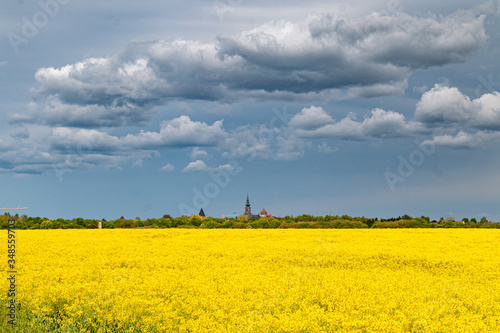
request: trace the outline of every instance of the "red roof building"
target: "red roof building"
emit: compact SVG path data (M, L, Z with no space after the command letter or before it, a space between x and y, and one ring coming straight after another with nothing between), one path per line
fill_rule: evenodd
M263 208L259 215L252 215L251 210L248 193L247 196L245 208L245 213L244 215L249 219L259 217L272 217L272 215L268 214L266 210L264 209Z

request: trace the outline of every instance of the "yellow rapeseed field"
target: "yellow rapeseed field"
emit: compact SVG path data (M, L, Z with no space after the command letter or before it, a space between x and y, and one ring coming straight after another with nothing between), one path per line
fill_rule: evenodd
M15 332L362 332L500 332L500 231L471 229L327 230L240 230L137 229L133 230L55 230L17 231L18 301L20 305ZM0 241L2 267L7 270L7 231L2 231ZM4 305L8 286L4 278L0 295ZM8 326L2 317L2 330L6 331Z

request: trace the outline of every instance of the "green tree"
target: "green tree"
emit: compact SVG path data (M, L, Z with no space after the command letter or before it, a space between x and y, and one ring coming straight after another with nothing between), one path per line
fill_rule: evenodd
M201 216L197 215L192 215L189 220L189 224L194 226L198 227L202 224L202 220L203 220Z
M107 229L112 229L116 226L115 225L113 220L107 221L105 221L103 220L102 228Z
M84 219L80 217L74 219L70 222L74 223L79 226L83 227L85 226Z
M207 229L217 228L219 225L214 219L209 217L204 219L199 227L202 228L209 228Z
M98 221L91 219L85 219L83 222L85 228L90 229L96 229L98 226Z
M19 220L16 224L16 229L28 229L28 227L25 221L25 220L20 219L22 220Z
M120 219L113 221L115 222L114 226L116 227L114 228L131 228L132 226L133 221L131 220L121 219Z
M487 218L483 216L480 221L480 223L487 223L488 222Z
M469 219L465 217L466 218L464 218L461 220L465 222L465 223L469 222Z
M189 223L189 217L184 215L183 216L177 217L172 220L172 227L177 227L181 225L188 225Z
M3 215L4 216L0 216L0 229L8 229L8 224L9 226L8 220L9 220L7 216Z
M52 226L52 222L50 220L47 220L43 221L40 225L40 229L50 229Z
M470 222L477 223L477 222L476 218L472 218L470 221Z
M162 228L171 228L172 226L172 219L170 218L162 217L162 218L158 220L154 218L152 223L150 223L151 225L155 224L161 227Z

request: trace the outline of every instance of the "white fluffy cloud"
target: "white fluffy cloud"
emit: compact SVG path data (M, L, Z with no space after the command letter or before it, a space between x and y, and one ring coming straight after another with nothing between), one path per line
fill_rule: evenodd
M36 95L57 96L63 101L69 104L77 104L83 102L89 104L110 105L121 102L125 103L129 102L138 105L144 104L157 97L154 93L159 84L159 79L150 65L149 60L138 55L136 59L130 60L115 57L105 58L89 58L83 61L58 68L47 67L39 69L35 75L35 79L40 84L38 88L33 90Z
M415 119L433 126L460 125L470 126L480 129L500 130L500 93L496 92L491 93L487 93L477 98L472 100L461 92L455 87L448 87L437 83L432 89L424 93L416 106Z
M209 169L207 165L202 161L201 160L197 160L192 162L190 162L183 170L183 172L204 171L208 171Z
M212 126L205 123L193 121L187 116L181 116L181 117L163 121L159 132L145 131L135 134L131 134L121 137L113 136L101 131L92 129L78 129L65 127L61 127L54 129L51 138L52 147L59 150L66 151L75 151L84 150L96 152L111 153L123 151L126 152L132 150L158 150L170 148L179 148L199 146L216 146L225 140L226 134L222 127L222 120L215 122Z
M92 144L99 143L100 137L109 138L101 133L91 132L83 132L77 133L69 132L64 129L52 130L46 127L35 127L30 129L30 137L18 138L11 142L0 140L11 147L3 151L0 143L0 172L23 174L30 174L53 173L60 179L66 173L76 169L85 170L97 166L108 168L119 168L129 162L151 157L151 152L136 150L127 151L112 149L108 149L109 145L98 150L94 149ZM68 146L63 145L58 139L68 140Z
M483 95L479 98L473 101L478 105L478 110L477 114L475 118L472 122L472 125L476 127L494 130L500 130L500 93L496 91L495 92Z
M289 123L289 126L306 130L316 129L325 125L330 124L334 122L332 118L320 107L310 106L312 107L302 109L300 113L294 116Z
M465 96L455 87L450 88L442 85L436 84L431 90L424 93L416 106L415 117L416 120L430 124L434 123L439 125L445 123L464 123L470 121L475 106L469 97Z
M0 137L0 171L7 172L30 173L40 173L57 170L70 170L78 168L83 169L98 165L110 168L115 168L134 160L136 166L140 166L140 160L150 157L158 151L168 149L176 149L194 147L216 147L224 144L228 134L222 127L222 120L214 122L211 126L202 122L192 121L187 115L163 121L159 131L142 131L138 133L121 136L115 136L101 130L93 129L65 127L52 128L47 126L27 125L32 127L31 132L24 128L12 132L10 136ZM204 152L197 150L199 155Z
M295 126L298 136L305 138L325 138L345 140L365 140L371 138L383 138L406 137L412 136L417 133L426 131L422 125L413 121L407 121L403 114L392 111L387 111L380 109L376 109L372 110L370 116L365 118L362 122L357 121L354 114L349 114L348 116L337 122L321 108L315 108L313 112L309 109L304 109L289 122ZM314 129L309 124L315 124ZM318 125L322 122L324 125ZM306 119L310 119L309 123Z
M173 165L169 163L167 164L161 168L162 171L167 172L171 172L175 170L175 169L174 165Z
M418 133L425 132L425 128L420 123L412 121L407 121L404 115L393 111L387 111L380 109L375 109L371 111L371 115L364 120L361 125L364 135L368 137L387 138L413 136Z
M182 171L185 172L205 172L210 171L229 170L233 170L234 168L235 167L230 164L225 164L214 168L212 167L208 167L204 162L200 160L196 160L189 163Z
M192 160L203 159L208 158L209 156L208 152L205 150L200 149L199 147L195 147L191 152L189 155L189 156Z
M461 149L467 149L480 148L484 146L489 143L498 141L500 138L500 132L495 132L479 131L475 133L468 133L462 130L454 135L446 134L434 136L431 140L424 141L423 144L432 144L454 148Z
M222 120L216 121L212 126L205 123L193 121L187 116L181 116L171 120L163 121L159 132L142 131L138 134L130 134L123 138L123 143L130 146L145 149L161 149L173 147L208 146L216 146L225 140L226 133L222 127Z

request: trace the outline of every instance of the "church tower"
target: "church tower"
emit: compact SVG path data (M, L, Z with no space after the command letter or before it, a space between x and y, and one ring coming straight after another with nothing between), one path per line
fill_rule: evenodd
M247 193L247 196L245 208L245 214L244 214L248 219L252 218L251 208L250 206L249 197Z

